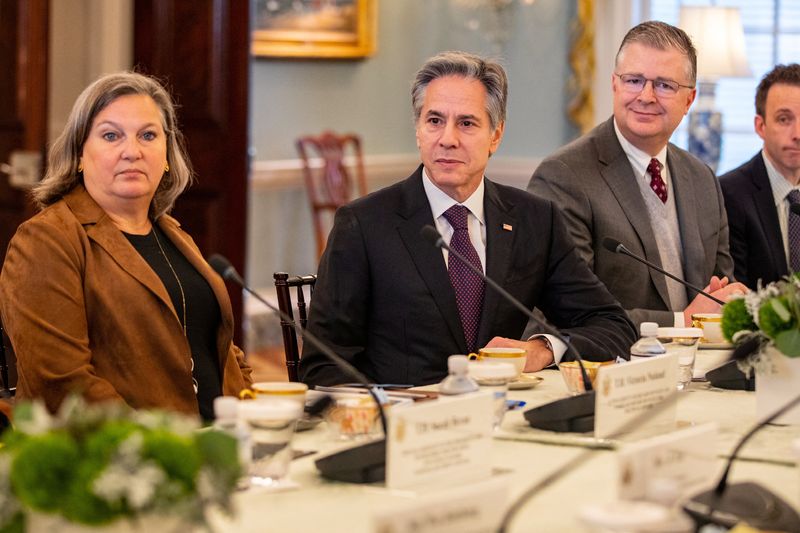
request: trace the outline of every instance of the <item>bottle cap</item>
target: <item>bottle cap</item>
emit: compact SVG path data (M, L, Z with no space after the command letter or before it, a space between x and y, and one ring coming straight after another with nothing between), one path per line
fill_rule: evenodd
M643 337L653 337L657 336L658 332L658 324L654 322L642 322L640 325L640 335Z
M468 369L469 362L467 356L463 355L452 355L448 357L448 369L449 373L454 374L466 374Z
M219 396L214 399L213 406L214 414L216 419L236 419L238 414L238 406L239 402L236 398L229 396Z

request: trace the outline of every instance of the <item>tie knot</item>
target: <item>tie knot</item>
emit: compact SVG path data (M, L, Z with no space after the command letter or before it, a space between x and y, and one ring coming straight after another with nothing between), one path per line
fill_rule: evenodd
M656 176L656 175L660 176L661 169L662 167L660 162L655 158L651 158L650 162L647 168L647 172L652 176Z
M791 204L800 203L800 190L794 189L789 192L786 197L789 201Z
M443 215L453 228L455 230L460 230L467 229L467 219L469 211L465 206L456 204L451 207L443 213Z

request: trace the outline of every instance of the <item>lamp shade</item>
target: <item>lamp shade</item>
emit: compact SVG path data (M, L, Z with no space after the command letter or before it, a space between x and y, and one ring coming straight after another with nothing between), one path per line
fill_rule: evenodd
M698 62L698 78L711 81L723 77L746 77L751 75L745 52L743 28L739 9L726 7L682 6L680 12L680 20L679 25L691 38L697 50Z

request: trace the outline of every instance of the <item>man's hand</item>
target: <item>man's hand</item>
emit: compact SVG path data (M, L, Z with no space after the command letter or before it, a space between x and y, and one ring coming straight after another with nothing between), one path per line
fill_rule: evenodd
M540 337L527 341L516 340L502 337L495 337L488 342L486 347L497 347L518 348L526 351L526 362L523 372L533 372L538 371L554 363L554 356L545 339Z
M733 295L749 293L749 288L738 282L730 283L727 277L720 278L713 276L704 291L721 300L727 302ZM701 313L720 313L722 309L720 305L701 294L698 294L684 311L684 322L687 327L691 325L692 319L692 314Z

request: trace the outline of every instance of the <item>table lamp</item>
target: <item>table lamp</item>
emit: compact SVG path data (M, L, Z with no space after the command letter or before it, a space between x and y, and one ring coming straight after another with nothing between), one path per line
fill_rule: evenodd
M714 101L717 82L721 77L747 77L751 75L745 52L744 35L739 8L711 6L682 6L680 12L680 20L679 25L691 38L697 51L698 67L697 78L698 96L689 118L689 151L698 157L716 172L720 158L721 148L722 115L715 107Z

